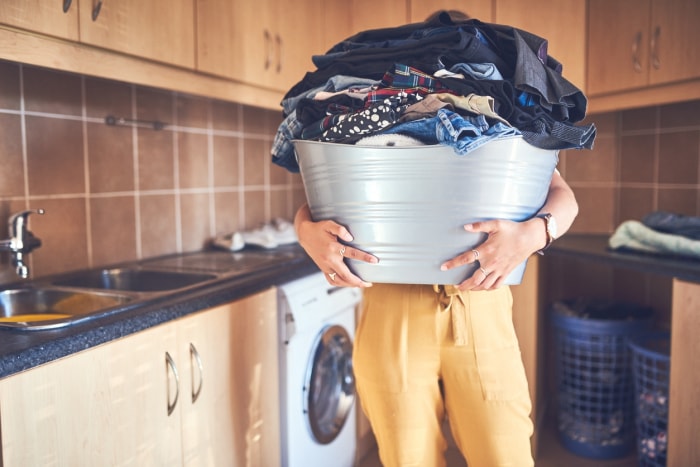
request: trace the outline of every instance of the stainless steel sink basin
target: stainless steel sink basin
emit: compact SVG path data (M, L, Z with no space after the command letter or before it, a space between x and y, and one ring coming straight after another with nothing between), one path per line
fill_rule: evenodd
M0 327L9 328L21 328L44 329L63 326L93 313L127 303L133 299L129 296L115 294L92 292L83 292L46 288L20 288L0 291Z
M114 269L104 269L83 271L55 281L53 285L82 288L139 292L147 292L170 291L179 289L210 280L214 279L218 276L210 274L151 270L135 268L118 268Z

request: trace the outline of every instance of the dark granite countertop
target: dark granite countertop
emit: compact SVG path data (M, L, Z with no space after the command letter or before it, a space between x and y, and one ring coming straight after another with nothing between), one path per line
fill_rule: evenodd
M202 310L231 302L318 271L315 265L299 246L293 245L295 253L289 260L288 248L285 260L270 267L229 278L225 277L183 290L163 294L142 303L135 303L90 321L52 330L0 330L0 378L37 366L110 341L187 315Z
M670 256L630 251L613 250L608 247L609 234L567 234L553 243L547 252L547 255L567 256L589 261L603 262L612 266L677 278L693 282L700 282L700 260L692 258Z

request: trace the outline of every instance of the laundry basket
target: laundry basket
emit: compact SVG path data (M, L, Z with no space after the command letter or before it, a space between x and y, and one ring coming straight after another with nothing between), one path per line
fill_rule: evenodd
M589 300L572 300L553 303L551 314L555 348L558 395L558 431L561 442L570 451L581 456L598 459L611 459L625 456L633 450L635 443L634 393L629 340L647 331L652 313L651 309L631 304Z
M666 465L668 439L667 426L668 420L670 365L670 333L660 332L635 338L629 342L632 353L636 408L637 444L639 467L662 467Z
M472 249L485 240L487 234L464 231L463 224L492 219L525 220L535 215L544 203L558 158L558 151L541 149L526 143L521 136L494 139L463 155L456 155L452 148L446 145L414 146L364 146L297 140L293 142L313 220L333 219L348 228L354 238L350 245L379 257L377 265L346 258L349 268L362 279L372 282L426 284L459 284L479 268L479 263L472 263L447 271L439 270L442 263ZM506 284L520 284L525 267L523 262L505 280Z

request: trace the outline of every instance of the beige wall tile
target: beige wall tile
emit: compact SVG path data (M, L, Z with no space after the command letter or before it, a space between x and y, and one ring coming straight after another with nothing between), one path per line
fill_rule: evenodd
M100 79L92 78L85 78L85 98L86 116L96 118L104 118L109 115L119 118L132 119L132 87L128 84Z
M285 169L275 164L271 163L270 156L266 156L269 164L270 185L285 185L290 183L291 177L291 173Z
M0 192L0 197L5 196L19 196L24 195L25 185L24 168L22 149L21 119L18 115L0 114Z
M136 90L136 96L137 118L141 120L155 121L159 121L169 125L174 125L174 99L172 93L166 91L150 88L138 87Z
M75 193L84 193L86 189L85 184L85 169L83 149L83 138L82 123L78 121L51 118L26 116L26 129L28 136L26 144L29 194L33 196Z
M182 251L192 251L201 250L212 236L210 218L210 196L206 193L199 193L191 194L187 193L180 196L182 235Z
M621 137L620 168L620 181L625 182L640 182L653 183L655 180L655 163L656 135L631 135Z
M659 183L694 184L698 184L698 165L700 146L700 130L695 130L660 134L659 140L659 151L661 159L659 166L659 175L658 179Z
M178 233L176 212L175 195L156 195L140 196L139 200L140 210L140 230L141 256L145 258L171 253L178 252Z
M656 128L657 122L658 109L655 107L650 107L646 108L641 108L623 111L621 113L621 130L624 132L644 130L652 130Z
M181 95L177 95L175 101L177 118L176 122L178 126L206 129L209 125L210 100L197 97Z
M92 250L92 262L95 266L104 265L137 259L137 248L135 208L134 196L119 196L117 197L94 198L90 200L90 226Z
M660 119L659 123L661 128L680 128L700 125L700 101L690 101L665 105L660 107Z
M671 212L684 215L693 216L698 216L698 193L696 189L684 188L658 188L658 198L657 209Z
M239 201L241 196L239 192L218 192L214 194L215 215L216 219L215 226L215 235L227 234L242 230L242 226L239 219L240 217Z
M596 138L595 147L592 151L567 151L561 157L566 159L565 164L566 169L563 174L569 183L576 182L613 182L617 180L617 139L611 136L602 136Z
M249 134L264 134L268 135L272 134L272 118L270 115L270 111L258 108L247 106L242 106L243 122L243 132Z
M265 211L266 195L263 190L251 190L244 193L245 199L245 215L243 228L247 230L259 227L262 224L267 221Z
M575 187L574 190L579 206L579 214L571 228L571 232L580 233L607 233L613 230L615 188L581 187Z
M208 140L207 135L203 134L180 132L178 135L178 162L179 188L203 188L209 186L209 173Z
M59 272L80 269L89 266L88 250L86 206L85 198L57 199L36 199L31 202L31 208L42 208L46 211L44 215L31 215L30 220L30 229L42 242L42 246L31 253L32 260L33 274L41 276Z
M261 186L265 184L265 174L269 167L270 162L266 155L266 150L267 146L266 142L258 139L246 138L244 141L244 185L249 186Z
M32 111L78 116L82 115L81 78L77 75L24 65L23 70L25 110Z
M214 187L235 187L241 185L242 181L242 175L240 172L240 149L242 145L240 138L228 136L213 136L213 155Z
M629 220L634 220L641 221L644 216L655 209L654 199L656 191L652 188L644 188L622 187L619 191L619 205L618 214L615 221L615 227L622 222Z
M212 129L219 130L235 131L239 132L242 131L242 125L241 118L242 112L241 105L232 103L217 101L212 101Z
M292 218L291 213L292 208L290 203L289 190L285 188L286 189L274 189L270 191L270 218L281 218L289 220Z
M137 135L138 147L138 188L141 190L152 190L175 189L175 160L173 138L173 134L169 131L162 131L140 130Z
M108 126L103 124L87 123L86 127L87 133L89 173L89 192L96 193L131 191L135 190L134 181L135 182L132 132L131 128L119 126Z
M20 66L17 64L0 60L0 109L16 110L20 110Z

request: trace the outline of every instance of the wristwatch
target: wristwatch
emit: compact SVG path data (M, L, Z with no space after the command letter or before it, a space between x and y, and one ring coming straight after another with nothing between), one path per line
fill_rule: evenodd
M537 252L538 254L543 255L545 250L551 245L556 238L557 234L557 226L555 218L553 217L551 213L539 213L536 217L543 219L545 223L546 243L544 247Z

